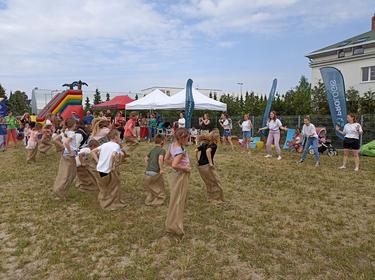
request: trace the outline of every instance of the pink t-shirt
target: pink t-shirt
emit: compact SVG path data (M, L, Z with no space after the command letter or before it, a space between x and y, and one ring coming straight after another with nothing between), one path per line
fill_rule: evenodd
M182 147L180 146L178 146L173 143L173 144L170 145L169 150L170 153L173 159L177 156L183 154L183 156L180 162L180 164L182 167L186 167L190 166L190 162L187 151Z
M125 128L125 137L132 137L136 136L134 134L135 121L133 119L129 119L126 123Z

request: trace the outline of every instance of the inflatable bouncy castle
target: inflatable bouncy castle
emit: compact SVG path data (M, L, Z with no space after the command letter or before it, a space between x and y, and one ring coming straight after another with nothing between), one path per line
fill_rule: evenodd
M70 118L72 116L72 112L76 112L82 120L83 116L83 112L82 101L83 97L82 90L82 85L88 85L81 81L71 83L62 85L67 87L68 85L69 89L59 93L55 95L37 116L37 122L44 122L48 114L52 114L54 115L59 114L64 119ZM74 89L75 86L78 89Z

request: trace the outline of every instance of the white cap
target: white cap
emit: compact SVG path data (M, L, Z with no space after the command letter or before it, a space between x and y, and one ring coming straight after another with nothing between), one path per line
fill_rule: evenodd
M47 119L45 123L45 125L52 125L52 122L51 121Z

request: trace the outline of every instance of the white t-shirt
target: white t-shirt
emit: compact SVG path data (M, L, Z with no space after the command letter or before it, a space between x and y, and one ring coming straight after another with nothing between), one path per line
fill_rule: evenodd
M185 128L185 118L180 118L178 121L178 127L181 128Z
M251 121L249 120L245 121L243 121L242 124L242 131L245 132L250 132L251 130Z
M229 119L225 119L223 123L223 128L226 130L231 130L232 129L231 125L231 121L230 123Z
M110 142L105 143L98 147L99 151L100 151L99 158L97 166L97 170L98 172L107 173L107 174L111 172L112 164L112 157L113 153L121 154L121 149L120 145L114 142L110 141Z
M281 121L278 119L274 120L272 120L267 122L267 126L270 131L278 131L282 125Z
M346 124L345 125L343 131L345 135L345 138L349 138L358 139L360 138L360 133L362 133L362 129L360 124L358 123L354 123L352 124L348 123Z
M76 166L79 167L82 165L82 164L79 158L79 155L84 154L82 155L87 155L91 153L91 149L87 147L86 148L82 148L78 153L78 154L75 159L76 159Z
M69 146L70 144L70 150L76 153L78 150L78 148L76 138L76 133L73 131L67 130L63 135L63 141L64 145L70 138ZM70 155L69 154L69 151L65 147L63 155L66 156Z
M309 125L304 124L303 127L302 131L303 135L307 137L311 137L318 138L318 137L315 126L314 125L310 123Z

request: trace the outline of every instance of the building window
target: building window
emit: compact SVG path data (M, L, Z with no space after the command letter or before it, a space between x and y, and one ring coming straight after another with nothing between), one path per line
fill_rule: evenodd
M338 53L338 58L342 58L345 57L345 51L343 50L339 50Z
M357 46L359 47L354 47L353 50L353 55L359 55L364 54L364 50L363 46Z
M371 66L373 67L363 67L362 70L362 82L373 81L375 81L375 66Z

